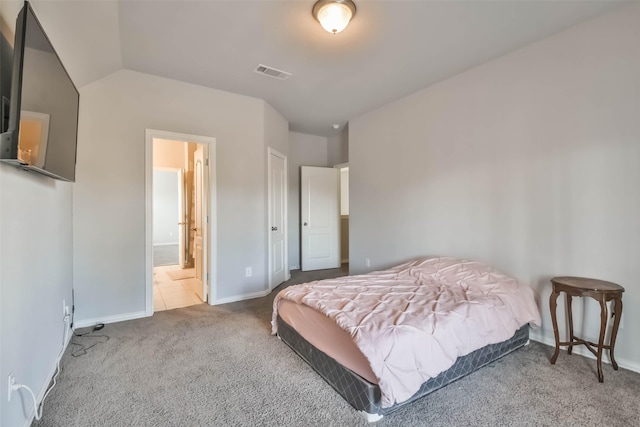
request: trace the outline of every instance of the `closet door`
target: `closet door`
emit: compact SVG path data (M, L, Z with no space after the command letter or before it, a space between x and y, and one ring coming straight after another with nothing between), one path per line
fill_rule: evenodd
M339 268L341 259L340 252L340 170L333 168L310 167L302 166L301 171L301 270L305 271L334 268Z

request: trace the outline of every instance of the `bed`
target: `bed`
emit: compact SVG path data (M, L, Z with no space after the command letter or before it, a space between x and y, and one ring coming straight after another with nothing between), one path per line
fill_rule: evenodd
M427 257L410 261L389 269L366 274L312 282L285 288L276 295L273 306L272 331L310 365L344 398L369 421L375 421L403 406L519 348L528 342L529 324L540 326L540 316L532 291L529 287L483 263L447 257Z

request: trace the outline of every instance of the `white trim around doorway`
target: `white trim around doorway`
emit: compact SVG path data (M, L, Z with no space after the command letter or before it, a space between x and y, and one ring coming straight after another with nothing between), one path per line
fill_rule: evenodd
M145 129L145 136L145 312L146 316L152 316L154 312L153 303L153 200L153 139L161 139L203 144L208 147L208 165L204 165L208 170L208 193L206 210L208 214L206 243L207 242L206 258L208 277L206 277L208 302L211 306L215 303L217 295L217 237L216 164L216 139L212 137L150 129Z

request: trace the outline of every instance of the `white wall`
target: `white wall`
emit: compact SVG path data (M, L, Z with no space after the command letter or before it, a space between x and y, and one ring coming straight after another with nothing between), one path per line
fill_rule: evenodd
M574 275L606 279L625 286L623 324L615 349L619 364L639 370L640 346L634 326L640 324L640 268L637 260L640 249L640 167L640 5L636 4L573 28L481 66L350 121L349 137L351 246L350 255L351 273L365 272L365 257L371 258L371 269L387 267L418 255L440 254L465 257L488 262L528 283L538 292L544 325L535 337L546 342L553 342L548 303L551 276ZM578 301L597 324L599 313L594 303Z
M5 387L0 391L2 412L1 425L15 426L24 424L23 404L28 409L32 403L31 397L25 393L14 394L11 402L7 402L6 380L10 372L14 373L17 382L27 385L41 398L55 367L55 361L63 345L64 327L62 305L64 299L71 308L72 296L72 184L58 181L0 163L0 272L0 339L2 351L0 358L0 378L4 379Z
M179 215L179 184L178 177L179 171L173 171L153 170L153 244L158 245L179 244L179 229L178 222L180 222Z
M290 269L300 269L300 206L299 202L300 190L300 166L315 166L324 167L328 166L327 151L327 138L323 137L295 132L289 132L289 191L288 208L289 228L288 232L289 264Z
M217 266L218 299L241 297L267 290L265 242L265 196L264 101L135 72L120 71L82 88L77 173L74 202L74 230L75 242L74 273L78 318L86 322L95 319L111 320L143 315L145 300L145 236L144 134L147 128L216 137L217 145ZM255 275L248 278L244 276L246 266L252 266Z
M57 356L63 346L64 327L62 307L63 299L71 306L72 295L72 190L73 184L54 180L32 172L25 172L10 165L0 164L0 373L4 386L0 388L0 426L22 426L30 419L33 413L31 396L24 392L14 393L11 402L7 402L7 380L9 373L13 373L17 382L28 385L40 399L53 373ZM10 24L9 28L1 28L5 32L12 27L22 3L1 1L0 6L0 21ZM49 22L49 16L33 6L45 27Z

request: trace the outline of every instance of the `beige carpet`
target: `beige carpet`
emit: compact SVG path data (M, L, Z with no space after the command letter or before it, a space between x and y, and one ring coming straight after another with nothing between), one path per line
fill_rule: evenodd
M195 271L194 267L189 269L175 270L170 270L166 272L169 277L173 280L181 280L195 277Z
M111 338L73 337L89 348L83 357L71 357L71 345L63 358L59 383L45 402L43 419L32 427L178 427L225 426L383 427L414 426L447 427L455 426L526 427L640 426L640 374L621 369L615 372L609 364L604 366L604 383L597 383L594 360L562 352L555 366L548 362L554 349L535 342L387 416L378 423L368 424L316 373L278 338L270 335L271 296L213 307L205 304L157 313L152 317L106 325L98 334ZM298 274L284 285L334 276L342 272L326 271Z

